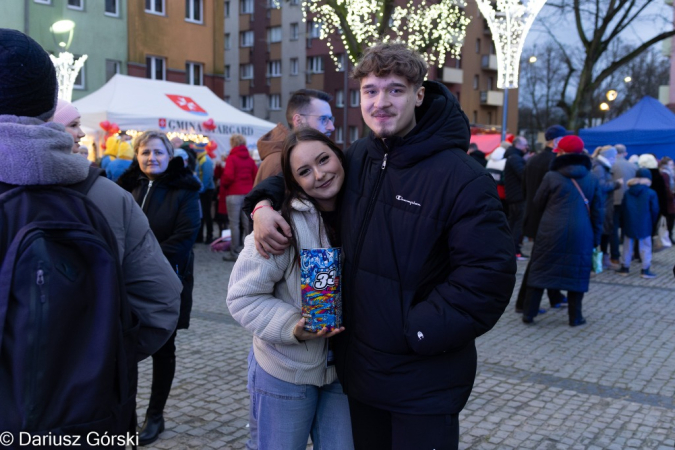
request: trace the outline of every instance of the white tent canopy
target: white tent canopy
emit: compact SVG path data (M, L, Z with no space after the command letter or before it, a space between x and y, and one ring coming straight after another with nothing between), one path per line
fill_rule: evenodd
M245 135L249 148L255 148L258 138L273 128L275 124L245 113L224 102L207 87L147 79L116 74L109 82L95 92L73 103L78 109L81 115L83 128L103 132L98 123L106 121L117 124L121 130L134 130L143 131L153 129L162 131L204 135L218 144L217 153L229 153L229 137L233 134ZM213 131L209 131L203 126L203 122L212 119L217 128Z

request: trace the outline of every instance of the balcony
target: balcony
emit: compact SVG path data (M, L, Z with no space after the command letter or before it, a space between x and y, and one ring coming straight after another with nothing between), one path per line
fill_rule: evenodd
M481 60L481 68L485 70L498 71L497 56L492 54L491 54L489 55L482 55Z
M446 67L443 68L442 80L444 83L455 84L462 84L463 80L463 70L461 69Z
M502 91L496 91L491 90L487 91L480 91L480 101L481 105L492 106L502 106L504 99L504 95Z

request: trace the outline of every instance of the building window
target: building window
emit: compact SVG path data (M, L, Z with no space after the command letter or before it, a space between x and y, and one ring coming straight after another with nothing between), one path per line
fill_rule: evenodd
M477 111L474 110L473 113L473 123L476 124L478 123L478 115Z
M350 143L352 143L359 139L359 136L358 127L354 126L349 126L349 139Z
M269 94L268 105L270 110L281 110L281 95L279 94L271 94L270 96Z
M337 62L336 68L337 72L344 72L345 68L345 55L346 54L342 53L337 55L336 54Z
M481 39L479 38L476 39L475 48L475 53L480 53L481 51Z
M203 85L203 65L198 63L186 62L186 83L192 85Z
M336 90L335 101L335 106L339 108L340 108L344 107L344 90L338 90L337 92Z
M157 80L166 80L165 71L165 59L160 57L148 56L146 59L146 78Z
M245 31L240 33L240 47L253 47L254 43L254 31L250 30L251 31Z
M116 74L122 73L121 72L121 63L120 61L112 60L106 60L106 81L108 81Z
M203 22L203 0L186 0L185 20L190 22L201 23Z
M494 77L489 77L487 83L487 90L493 90L494 81Z
M488 112L488 118L487 125L492 124L492 112Z
M490 54L496 54L496 50L495 45L493 41L490 41Z
M291 58L290 61L290 75L298 75L299 73L299 59L297 58Z
M292 5L296 6L300 4L300 0L290 0L290 5Z
M297 23L291 23L290 26L290 40L298 40L299 38L299 24Z
M241 64L240 67L240 79L244 80L253 79L254 77L254 68L253 64L248 63L250 64Z
M335 142L338 143L343 143L344 141L344 128L341 126L335 128Z
M252 111L253 109L253 97L249 95L242 95L244 96L240 96L240 109L244 111Z
M307 24L307 29L308 37L311 38L319 38L321 33L321 23L317 21L308 21Z
M307 69L308 73L323 73L324 71L323 58L320 56L307 57Z
M224 3L225 17L228 18L230 17L230 1L225 1Z
M273 61L269 61L267 65L267 77L279 77L282 75L281 68L281 61L279 60L275 60Z
M164 15L165 9L164 0L145 0L145 12L160 15Z
M281 8L281 4L280 0L267 0L267 8L270 9L279 9Z
M281 42L282 38L282 28L281 26L278 26L274 27L268 28L268 43L274 43Z
M230 66L231 65L225 65L225 71L224 75L226 80L230 80L231 79Z
M230 33L225 33L224 44L226 50L232 49L231 48L231 37Z
M106 15L115 16L119 16L119 4L118 0L105 0L105 13Z
M474 90L478 90L479 86L479 75L474 75L473 82L473 88Z
M360 104L360 94L359 90L350 90L350 106L353 107L358 107Z
M254 1L252 0L240 0L240 13L243 14L253 14L254 10Z
M73 88L78 90L82 90L86 89L85 82L86 77L85 73L86 65L86 61L85 63L80 70L74 82ZM79 59L82 55L74 55L75 60Z
M34 0L35 3L45 4L47 5L51 5L51 0Z
M68 0L67 3L69 9L83 10L84 8L84 0Z

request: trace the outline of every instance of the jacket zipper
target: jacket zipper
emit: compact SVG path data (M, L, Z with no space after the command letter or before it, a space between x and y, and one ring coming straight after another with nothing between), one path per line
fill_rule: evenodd
M34 319L35 329L35 333L31 358L31 366L29 384L28 382L29 389L27 396L28 410L26 419L27 423L26 425L30 427L37 418L35 417L37 402L36 393L37 395L37 381L41 357L39 351L43 326L43 319L44 305L46 302L46 296L44 288L45 279L44 278L44 271L42 268L42 261L39 261L36 273L36 284L39 297L38 301L33 302L35 314Z
M149 180L148 188L145 194L141 205L141 209L144 210L144 205L149 194L152 186L153 182L152 180Z
M382 142L385 148L384 158L371 196L366 211L364 222L359 233L356 248L356 252L354 260L354 271L358 266L360 259L362 245L365 238L366 231L368 227L376 201L380 189L381 183L385 173L389 149L384 141ZM351 333L349 340L347 343L347 347L351 347L351 340L353 338ZM348 360L345 361L345 373L347 373ZM350 285L353 290L354 280L353 282L354 276ZM347 379L345 377L344 384L346 388L347 383Z

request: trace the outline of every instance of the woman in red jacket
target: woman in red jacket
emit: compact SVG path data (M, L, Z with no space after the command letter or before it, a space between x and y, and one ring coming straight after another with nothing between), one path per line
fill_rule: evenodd
M224 260L235 261L243 247L244 237L250 233L250 222L242 211L243 204L245 195L249 193L252 188L258 169L247 148L244 136L239 134L235 134L230 137L230 144L232 148L225 162L225 168L220 183L220 197L225 199L231 233L230 253L223 256Z

